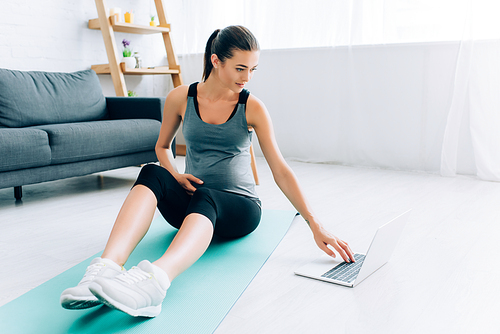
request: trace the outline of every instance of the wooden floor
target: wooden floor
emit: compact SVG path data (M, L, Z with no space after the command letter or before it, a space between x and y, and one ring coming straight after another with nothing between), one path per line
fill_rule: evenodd
M316 211L330 231L348 241L354 250L365 252L377 228L391 218L412 207L413 212L390 262L354 289L334 285L293 275L293 270L320 255L303 220L298 216L282 242L218 328L216 334L253 333L500 333L500 327L500 245L500 184L463 176L449 178L428 174L305 163L290 161ZM103 249L116 215L140 168L133 167L99 174L24 187L23 202L15 202L12 189L0 189L0 306L46 281ZM262 159L257 158L261 184L258 188L265 209L293 209L273 182L270 172Z

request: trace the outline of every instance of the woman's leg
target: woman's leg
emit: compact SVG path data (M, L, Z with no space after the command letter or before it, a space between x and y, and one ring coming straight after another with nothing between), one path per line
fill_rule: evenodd
M151 224L157 204L159 209L166 209L161 214L167 213L168 221L173 225L179 228L184 218L191 198L165 168L155 165L146 165L142 169L136 182L126 199L118 215L102 256L93 260L87 270L83 278L77 286L64 290L61 295L61 303L63 307L71 309L83 309L101 304L89 289L92 282L100 278L113 278L124 271L123 265L127 260L131 253L147 232Z
M162 257L153 263L162 269L166 272L170 280L172 280L196 262L204 253L208 247L212 239L214 229L211 221L206 216L196 213L192 213L187 216L172 242Z
M89 286L90 291L103 303L134 316L154 317L161 312L161 305L172 280L189 267L201 257L209 246L215 230L220 235L231 237L239 237L252 232L257 226L260 220L260 205L251 200L238 195L200 188L193 195L189 203L186 214L174 239L163 256L152 264L146 260L142 261L126 273L111 279L96 278ZM169 209L160 204L166 204L161 201L158 206L161 212L167 214Z
M179 228L183 219L191 197L184 190L167 170L162 167L152 164L143 167L134 186L127 197L118 215L104 251L102 257L113 261L122 266L127 260L131 253L146 234L151 224L157 205L164 217L173 225Z
M213 226L211 221L202 215L196 214L190 214L185 219L171 244L162 258L153 264L145 259L125 273L110 279L98 277L90 283L88 289L100 302L133 316L152 317L157 316L161 311L163 300L170 285L171 280L194 263L206 250L212 238Z
M122 266L123 266L132 252L148 231L154 215L157 203L156 195L146 186L140 184L133 187L126 199L118 215L110 235L104 251L101 257L109 259Z
M66 289L62 292L60 299L61 304L64 308L71 309L82 309L100 305L101 303L91 292L89 289L90 284L97 278L102 277L111 278L125 272L123 265L132 251L145 234L149 227L154 214L156 203L156 197L146 186L138 185L132 189L124 203L116 220L104 252L101 257L93 260L87 269L83 278L77 286Z
M134 316L153 317L158 315L161 311L162 303L170 284L171 280L190 266L204 253L210 243L213 233L213 224L206 216L194 213L188 215L164 255L159 260L152 264L146 260L142 261L124 274L111 279L96 278L89 286L91 293L97 297L100 302Z
M260 221L261 209L259 204L243 196L205 188L200 188L195 192L187 210L187 216L184 220L176 236L167 250L161 258L153 263L165 271L172 280L198 260L208 248L214 234L228 238L236 238L251 233L258 225Z

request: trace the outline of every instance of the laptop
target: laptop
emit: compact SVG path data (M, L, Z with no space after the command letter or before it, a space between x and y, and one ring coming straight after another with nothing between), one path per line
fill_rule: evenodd
M388 262L399 239L411 211L412 210L408 210L380 227L378 229L366 254L354 253L355 263L347 263L339 256L333 258L325 254L316 260L305 265L296 270L294 274L341 285L349 287L353 287L357 285Z

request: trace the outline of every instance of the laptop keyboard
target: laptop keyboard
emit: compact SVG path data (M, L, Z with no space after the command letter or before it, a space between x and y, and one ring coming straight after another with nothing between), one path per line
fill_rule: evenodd
M343 262L320 276L323 277L350 283L356 278L360 270L362 264L366 256L362 254L353 254L356 262L352 263Z

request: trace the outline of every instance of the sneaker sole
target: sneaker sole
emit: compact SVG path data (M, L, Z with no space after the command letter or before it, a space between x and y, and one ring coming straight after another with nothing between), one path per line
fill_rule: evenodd
M63 308L68 309L73 309L77 310L81 309L85 309L101 305L103 304L96 298L90 299L87 297L81 298L70 295L62 295L60 301Z
M155 306L151 306L138 309L133 309L127 306L112 299L112 298L105 294L100 285L94 282L90 284L89 289L94 296L103 304L111 308L113 308L128 314L134 317L155 317L161 313L161 305Z

